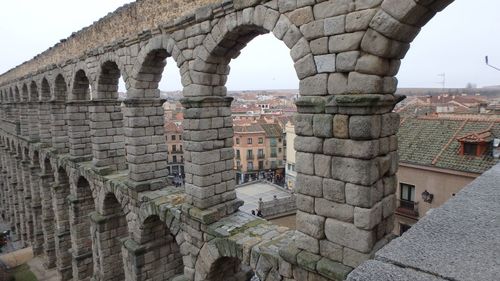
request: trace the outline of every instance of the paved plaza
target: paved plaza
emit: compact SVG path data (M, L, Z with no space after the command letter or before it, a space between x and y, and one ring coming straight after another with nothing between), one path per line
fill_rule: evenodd
M251 214L251 210L257 210L259 198L261 198L264 202L273 200L274 196L278 198L290 197L290 193L283 189L279 188L274 185L264 182L257 182L250 184L236 188L237 197L244 201L244 205L240 209L240 210Z

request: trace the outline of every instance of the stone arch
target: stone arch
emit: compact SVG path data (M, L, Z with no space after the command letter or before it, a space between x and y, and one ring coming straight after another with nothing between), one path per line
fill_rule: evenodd
M90 100L91 96L91 89L90 80L86 73L83 69L78 69L75 73L72 83L71 93L69 99L69 100L76 101L81 101Z
M22 99L20 95L19 87L17 85L13 87L15 88L14 89L13 93L11 90L10 96L11 94L10 98L10 101L13 102L20 102Z
M247 281L251 279L255 274L248 264L242 262L243 258L243 247L239 246L235 241L221 238L216 238L206 243L205 243L201 249L196 262L196 266L195 281L207 280L212 281L224 280ZM258 276L262 278L266 276Z
M84 176L74 174L75 180L71 181L71 193L69 197L70 207L69 206L70 230L73 257L72 258L73 278L76 280L82 280L93 276L93 246L90 229L91 225L90 215L95 209L93 194L91 184Z
M54 174L49 156L44 156L41 160L40 164L42 172L40 175L40 192L42 211L42 225L44 240L44 252L45 264L48 268L53 268L56 264L55 239L54 226L56 222L54 215L54 212L52 198L52 186L54 183Z
M128 227L126 218L121 205L113 193L107 191L98 207L98 211L91 214L93 243L95 244L94 251L94 279L99 280L125 280L125 272L123 264L122 249L122 241L129 236Z
M220 20L205 37L203 44L194 48L194 61L190 69L190 79L194 86L184 87L184 96L200 95L200 87L204 88L203 95L226 95L225 84L230 71L229 62L238 56L240 52L251 40L260 35L271 33L291 50L290 53L297 75L300 80L317 74L313 58L307 41L297 26L292 23L288 17L262 5L258 5L254 8L246 8L241 21L239 17L241 12L229 14ZM306 69L301 65L311 65ZM264 15L268 15L265 21Z
M119 57L115 52L109 52L104 54L99 57L99 63L100 67L97 69L96 78L97 84L101 77L105 77L110 75L102 72L104 71L111 70L115 71L119 71L127 89L129 88L129 84L127 82L129 77L129 73L127 72L127 68L125 67L124 60ZM112 67L110 68L107 67ZM97 86L98 88L98 83Z
M38 86L36 82L37 81L31 81L29 91L29 101L32 102L37 102L39 101L39 97Z
M52 99L58 101L66 101L67 99L67 85L64 76L60 73L59 72L54 80L53 86L54 92Z
M147 277L154 279L170 280L174 277L182 274L184 269L183 260L180 247L176 240L175 235L167 225L156 215L151 215L146 218L134 232L133 239L124 245L127 249L126 263L127 271L135 275L133 280L141 280ZM135 245L139 251L133 251L132 245Z
M47 79L44 77L41 82L40 101L49 101L51 98L51 90L50 85Z
M53 206L55 222L55 242L56 262L56 266L62 280L70 280L72 277L72 265L71 260L72 256L70 250L72 246L71 244L70 227L69 211L68 196L70 196L70 181L68 173L64 167L55 165L55 182L51 189L52 204Z
M97 76L97 84L95 96L91 99L118 99L118 88L119 78L121 77L122 73L116 62L111 60L107 60L101 64L100 70Z
M21 89L21 97L20 101L25 102L29 101L29 96L28 85L27 87L26 83L23 83L21 87L22 91Z
M166 65L166 59L171 56L179 68L185 61L184 57L179 49L175 40L168 35L163 34L151 39L140 51L137 57L137 60L127 81L127 85L132 89L129 93L130 98L139 98L143 97L150 98L155 98L159 97L158 83L159 83L162 77L162 73Z

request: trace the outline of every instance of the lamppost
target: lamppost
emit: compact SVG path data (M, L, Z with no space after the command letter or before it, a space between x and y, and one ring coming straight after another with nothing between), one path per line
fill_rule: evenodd
M500 68L498 68L489 64L489 61L488 56L485 56L485 61L486 65L498 71L500 71Z

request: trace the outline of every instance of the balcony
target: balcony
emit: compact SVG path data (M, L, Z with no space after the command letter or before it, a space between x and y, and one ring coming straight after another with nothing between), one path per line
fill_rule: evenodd
M183 154L183 150L173 150L172 149L171 154Z
M410 201L406 200L398 199L398 206L396 209L396 214L403 215L401 216L409 217L414 219L418 219L419 217L418 206L418 202Z
M265 159L265 154L258 154L257 158L260 159Z

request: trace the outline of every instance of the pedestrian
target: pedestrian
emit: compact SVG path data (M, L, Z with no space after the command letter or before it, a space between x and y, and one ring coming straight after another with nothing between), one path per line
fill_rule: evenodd
M251 214L255 216L256 215L255 210L251 210Z
M257 212L257 216L259 217L263 217L261 210L259 209Z

